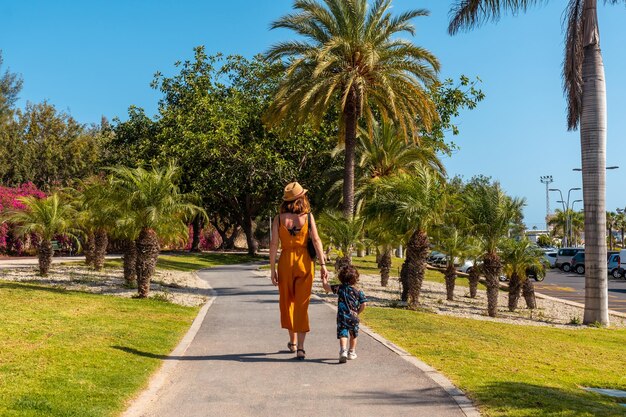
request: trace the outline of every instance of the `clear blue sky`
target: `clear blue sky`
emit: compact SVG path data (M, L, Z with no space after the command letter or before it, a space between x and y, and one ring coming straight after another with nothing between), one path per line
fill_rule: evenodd
M70 113L82 123L99 122L101 116L123 118L130 104L145 108L148 114L155 114L159 95L148 86L155 71L172 74L174 61L191 58L193 46L205 45L209 53L219 52L249 56L265 51L272 43L292 35L284 31L268 31L270 22L290 10L292 0L210 0L96 0L90 1L0 0L0 45L7 66L24 77L24 87L19 105L45 100ZM551 186L565 190L581 185L580 175L571 169L580 166L580 146L578 132L568 133L565 127L565 103L561 89L562 34L561 17L567 0L551 1L549 5L534 8L525 15L504 18L497 24L490 23L470 33L450 37L446 32L450 0L394 0L394 10L399 12L415 6L431 10L431 17L416 19L417 32L414 42L433 51L442 63L442 77L480 76L486 98L476 110L462 114L459 121L461 135L453 139L462 149L445 162L450 175L460 174L467 178L477 174L485 174L499 180L510 194L527 198L526 221L529 227L542 225L545 214L545 189L539 180L539 175L552 175L556 181ZM608 91L608 165L621 165L620 169L607 172L607 209L626 206L626 56L623 45L626 34L626 7L600 5L601 35ZM557 208L557 195L551 195L551 209ZM572 199L581 198L581 194L573 192Z

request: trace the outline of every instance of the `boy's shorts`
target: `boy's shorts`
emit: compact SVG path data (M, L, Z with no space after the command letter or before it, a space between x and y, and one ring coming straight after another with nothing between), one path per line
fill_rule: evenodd
M357 338L358 336L359 327L358 325L351 328L340 326L337 327L337 339L344 338L348 338L351 334L353 338Z

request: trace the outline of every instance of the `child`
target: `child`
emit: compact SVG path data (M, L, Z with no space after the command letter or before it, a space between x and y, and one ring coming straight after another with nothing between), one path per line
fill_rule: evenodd
M359 325L359 315L365 308L367 300L363 292L356 287L359 279L359 272L354 266L348 265L340 270L338 278L342 284L337 288L338 300L337 325L337 337L340 342L340 348L339 363L346 363L347 359L356 359L357 355L355 351L357 341ZM349 343L350 349L347 349L348 341L348 336L350 339Z

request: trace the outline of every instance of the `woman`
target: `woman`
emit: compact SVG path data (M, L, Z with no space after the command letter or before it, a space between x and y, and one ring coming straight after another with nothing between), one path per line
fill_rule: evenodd
M298 359L305 359L304 341L309 328L308 310L314 275L314 265L307 248L307 242L310 236L313 242L317 256L320 261L320 269L322 282L325 290L330 292L330 287L328 283L328 272L325 266L323 248L313 217L310 213L310 204L306 195L307 191L297 182L292 182L285 187L284 193L279 215L275 217L272 227L272 239L270 247L270 263L272 284L279 287L279 299L281 322L282 328L288 329L289 335L288 348L290 352L295 352ZM276 258L279 239L282 247L281 255L276 270Z

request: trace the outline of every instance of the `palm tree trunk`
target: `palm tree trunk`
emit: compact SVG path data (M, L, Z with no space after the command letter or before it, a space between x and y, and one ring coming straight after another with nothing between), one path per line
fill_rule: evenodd
M159 252L159 243L158 238L154 230L143 228L136 242L137 252L137 257L136 270L138 289L139 298L144 298L148 297L150 286L150 282L155 270Z
M429 240L426 232L417 229L411 236L407 244L406 257L401 270L401 280L403 287L403 300L408 301L409 307L414 308L418 306L421 288L424 277L426 261L429 251Z
M606 149L606 89L603 62L599 44L596 0L585 0L583 18L584 41L582 111L580 125L585 232L585 308L583 322L587 324L598 322L604 325L609 325L608 306L608 285L607 266L605 185Z
M107 247L108 245L108 236L106 230L102 229L97 229L94 234L94 243L93 262L94 270L98 271L102 270L104 265Z
M391 249L389 248L384 251L380 256L380 261L379 259L378 265L380 270L381 278L381 286L385 288L388 284L391 266L392 266Z
M445 273L445 278L447 298L448 301L453 301L454 299L455 279L456 281L457 274L456 270L454 266L454 260L449 260Z
M522 288L522 283L519 276L515 271L511 275L509 282L509 290L508 305L509 311L513 312L517 309L520 296Z
M531 279L526 278L522 285L522 294L525 300L528 309L537 309L535 294L534 289L534 285Z
M94 265L95 245L96 247L95 239L95 235L93 231L91 231L86 235L86 240L83 251L85 256L85 262L87 266L93 267Z
M354 179L357 121L358 120L356 93L351 92L346 104L344 112L345 132L345 136L344 140L345 146L344 174L343 183L343 214L347 219L351 219L354 213Z
M52 244L51 240L47 239L48 240L42 240L39 247L38 254L39 274L42 276L47 276L49 271L52 260L53 252Z
M476 298L478 285L480 278L479 269L475 262L474 264L470 270L468 279L469 281L470 297L472 298Z
M124 273L124 279L127 287L133 288L136 287L137 283L136 267L137 261L137 247L135 242L129 240L124 243L123 265Z
M488 305L488 313L490 317L496 317L498 309L499 283L499 277L502 266L499 256L495 253L487 253L484 258L483 265L486 281Z

